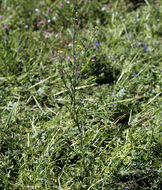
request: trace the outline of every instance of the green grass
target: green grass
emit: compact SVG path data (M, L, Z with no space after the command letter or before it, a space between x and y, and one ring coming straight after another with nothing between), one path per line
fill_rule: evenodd
M162 147L161 114L161 61L161 32L162 6L159 0L145 1L137 8L129 1L120 0L108 1L101 0L85 1L65 1L49 0L43 1L31 0L5 0L0 2L0 189L10 190L17 189L37 189L72 190L83 189L87 190L148 189L160 190L161 180L161 153Z

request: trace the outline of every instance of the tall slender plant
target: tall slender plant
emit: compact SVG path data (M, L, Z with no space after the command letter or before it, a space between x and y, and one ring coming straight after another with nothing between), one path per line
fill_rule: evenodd
M69 55L68 57L67 55L68 65L67 71L64 69L61 70L62 75L61 76L65 88L67 93L70 100L70 102L69 106L65 105L67 107L75 126L77 126L80 138L80 149L82 160L83 167L85 168L85 159L84 138L84 133L85 129L87 112L84 108L84 103L83 105L84 99L83 95L80 90L86 86L79 87L80 83L83 69L92 55L93 51L93 46L91 42L93 40L89 38L89 42L80 39L79 33L79 29L80 21L79 14L80 6L81 8L83 2L75 0L73 1L72 18L72 22L73 24L71 29L69 29L69 32L71 36L72 45L71 54L71 59ZM96 35L98 31L98 29L97 31L95 27L93 37L94 39ZM89 49L91 49L91 53L89 53ZM91 86L93 85L87 85L87 87Z
M60 72L62 72L62 78L64 86L65 87L70 100L70 106L67 106L68 109L74 122L75 126L77 126L80 136L80 144L81 152L83 153L84 146L83 143L83 138L84 130L83 125L80 119L81 103L80 105L81 99L77 101L77 88L79 84L80 75L80 71L81 65L78 63L80 63L77 46L77 30L79 25L78 20L78 12L79 6L77 0L74 0L73 2L72 17L73 15L72 22L73 22L72 29L70 30L72 41L72 54L71 52L72 57L71 59L69 55L67 58L69 61L69 68L70 72L65 71L64 69Z

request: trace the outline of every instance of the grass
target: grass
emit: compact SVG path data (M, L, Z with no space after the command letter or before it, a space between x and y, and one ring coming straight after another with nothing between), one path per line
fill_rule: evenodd
M111 1L61 1L53 0L40 1L18 0L6 0L0 2L0 117L0 189L51 189L58 190L83 189L87 190L116 189L160 189L161 183L161 99L161 21L161 1L144 1L138 4L134 4L127 0Z

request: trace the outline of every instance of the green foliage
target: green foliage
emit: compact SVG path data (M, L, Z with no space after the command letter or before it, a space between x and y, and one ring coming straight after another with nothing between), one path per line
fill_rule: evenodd
M137 4L132 1L103 1L91 0L66 1L48 0L44 1L16 0L0 1L0 130L0 189L84 189L88 190L113 189L160 189L161 181L161 149L162 145L161 130L161 49L161 2L157 0Z

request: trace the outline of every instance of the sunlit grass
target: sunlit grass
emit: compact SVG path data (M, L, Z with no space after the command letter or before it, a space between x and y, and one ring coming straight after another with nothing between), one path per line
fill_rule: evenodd
M96 190L103 189L160 189L161 161L161 111L160 107L161 101L161 44L160 40L161 16L161 6L160 1L146 1L136 9L130 1L97 1L78 1L77 8L73 1L53 1L7 0L0 3L0 117L0 189L92 189ZM76 25L75 43L73 39L74 21ZM75 106L73 101L74 95L68 92L75 92ZM77 115L79 123L76 122L76 110L78 110ZM74 79L77 74L78 80Z

